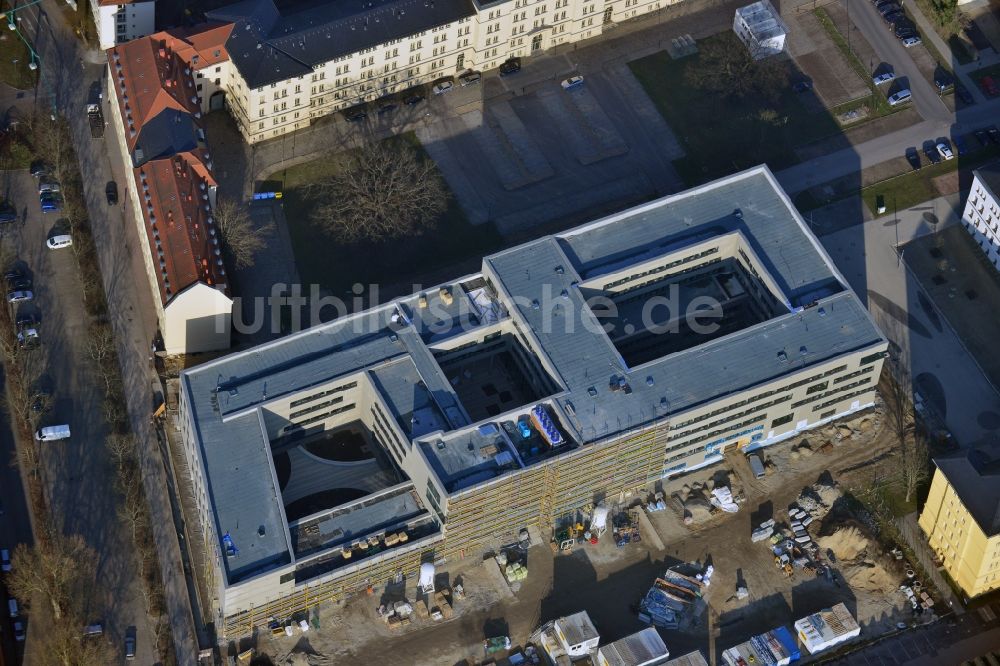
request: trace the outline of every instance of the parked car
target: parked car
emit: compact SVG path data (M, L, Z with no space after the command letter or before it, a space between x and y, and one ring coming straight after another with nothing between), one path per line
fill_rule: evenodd
M563 89L569 91L578 88L582 86L584 82L584 77L577 75L562 81L561 85Z
M986 147L990 142L989 137L985 129L979 129L974 131L974 135L981 146Z
M16 221L18 217L17 212L14 206L8 202L3 202L0 206L0 223L10 223Z
M67 234L60 234L47 239L46 244L49 249L57 249L72 246L72 237Z
M895 36L900 39L912 36L916 34L914 25L907 17L900 17L890 23Z
M5 573L11 571L12 567L11 563L10 554L7 549L2 549L0 552L0 570Z
M932 164L937 164L941 162L941 157L935 145L927 144L924 148L924 152L928 159Z
M23 642L26 637L24 625L21 621L16 621L13 623L15 639L18 642Z
M61 201L55 193L46 193L41 195L39 200L41 211L44 213L61 211Z
M878 13L884 18L897 12L902 12L900 5L895 2L884 2L876 6Z
M920 170L922 165L919 153L915 147L906 148L906 158L913 170L918 171Z
M17 290L8 292L7 299L9 303L17 303L31 301L33 298L33 292L26 290Z
M955 83L955 93L958 98L966 105L970 105L974 104L974 99L971 93L960 83Z
M481 73L477 72L470 72L459 77L460 85L463 87L480 83L482 77Z
M48 164L41 160L32 162L30 169L30 173L34 178L39 179L48 174L51 170Z
M995 125L992 125L988 127L987 126L986 130L989 137L994 143L1000 145L1000 132Z
M39 194L48 193L57 193L61 191L61 188L59 183L55 181L42 181L39 185Z
M18 344L23 348L35 348L40 345L40 338L37 329L31 328L25 328L17 333Z
M106 185L106 197L108 205L116 205L118 202L118 190L117 185L115 181L109 181Z
M499 70L500 76L505 76L519 72L521 69L521 62L519 58L511 58L500 65Z
M895 79L894 72L890 70L876 75L873 78L873 83L876 85L880 85L891 81Z
M135 627L129 627L126 631L124 639L124 651L126 660L130 661L135 659L136 645L136 632Z
M963 136L961 135L953 135L951 140L955 148L955 151L959 157L960 156L966 155L969 151L968 145Z
M421 102L425 99L423 95L415 94L404 99L404 104L410 106L416 105Z
M389 102L384 104L379 107L378 111L378 115L384 115L392 113L398 106L394 103Z
M888 97L887 100L891 107L908 102L911 98L911 93L909 89L902 89Z
M911 36L901 36L902 44L907 48L921 44L922 42L919 36L913 35Z
M39 322L38 317L33 313L18 312L15 322L19 329L27 327L35 327Z
M813 88L811 80L800 80L793 84L792 88L794 92L799 93L807 92Z
M941 70L935 73L934 80L935 85L941 93L943 92L954 84L954 80L950 74L943 70Z
M14 267L8 270L4 275L4 279L8 281L23 278L26 274L19 268Z
M19 291L29 290L32 286L32 281L28 278L20 278L8 282L8 288L12 290Z
M996 81L990 76L985 76L980 79L980 85L984 93L985 94L990 97L994 97L1000 94L1000 88L998 88Z
M346 119L350 122L358 122L365 119L367 116L366 112L362 110L351 110L344 113Z
M433 94L437 95L441 95L446 93L452 90L454 86L453 81L448 80L437 83L432 89Z

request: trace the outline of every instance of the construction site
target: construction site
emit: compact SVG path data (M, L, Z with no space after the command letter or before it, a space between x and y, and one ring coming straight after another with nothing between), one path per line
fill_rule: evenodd
M866 640L933 617L937 592L922 583L900 551L880 541L870 519L843 498L846 490L869 482L876 473L888 474L894 462L894 437L878 403L874 408L756 453L763 471L744 452L729 452L722 464L664 482L650 497L600 505L553 524L550 531L531 529L481 562L441 563L435 570L432 593L417 580L402 581L348 602L322 605L309 616L309 631L260 632L240 648L252 647L279 664L359 664L408 655L416 662L430 664L516 664L537 654L538 628L555 619L586 611L604 645L653 626L674 658L697 651L710 663L726 663L723 654L744 655L768 636L798 634L793 623L836 606L856 620L859 631L843 641ZM803 646L801 660L813 658Z

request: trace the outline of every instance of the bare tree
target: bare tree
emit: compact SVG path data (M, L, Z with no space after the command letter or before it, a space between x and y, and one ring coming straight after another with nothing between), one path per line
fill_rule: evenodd
M247 205L230 198L219 198L213 211L213 216L220 233L223 246L234 267L238 269L248 268L254 265L256 255L265 245L264 237L274 227L270 223L260 227L255 227Z
M352 152L348 155L342 168L309 188L319 202L313 213L314 220L334 236L347 242L365 239L382 240L417 235L434 226L438 217L447 207L447 192L440 175L430 160L421 158L413 148L403 143L380 142Z
M696 60L692 61L685 70L685 80L692 87L710 91L725 96L739 99L754 96L773 103L787 86L788 78L787 64L777 56L757 58L758 53L744 44L734 34L724 33L699 43L699 52Z
M75 613L59 621L52 621L51 617L33 617L32 627L36 629L32 634L33 648L36 654L44 654L46 663L58 664L62 666L88 666L92 664L105 664L116 663L119 658L116 651L104 637L81 639L82 630L86 622L82 616Z
M51 528L39 538L34 546L19 543L12 556L12 570L5 579L12 595L29 603L34 599L42 598L49 604L54 619L59 622L70 609L70 604L86 569L80 563L93 561L95 555L79 535L66 536Z
M899 456L897 472L905 490L905 500L908 504L912 500L920 486L928 477L930 464L928 447L924 435L916 430L909 372L898 358L894 357L884 365L883 391L884 403L889 424L897 441Z

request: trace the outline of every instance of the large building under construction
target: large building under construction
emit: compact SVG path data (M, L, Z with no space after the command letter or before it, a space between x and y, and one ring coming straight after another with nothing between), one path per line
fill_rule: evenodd
M766 167L759 167L486 257L481 272L191 369L182 374L179 415L209 552L213 554L221 628L232 637L271 617L283 617L325 601L344 599L402 574L413 575L421 562L476 558L532 525L546 532L559 518L597 501L645 497L656 480L720 460L727 448L758 448L871 405L887 342Z

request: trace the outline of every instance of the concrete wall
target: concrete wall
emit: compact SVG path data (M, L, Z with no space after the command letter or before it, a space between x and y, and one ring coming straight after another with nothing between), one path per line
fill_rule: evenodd
M148 35L155 32L155 0L147 0L120 5L115 4L107 5L101 5L98 0L90 0L91 8L100 44L101 50L110 48L117 44Z
M988 538L965 507L952 486L940 470L936 470L932 482L928 497L918 523L928 538L929 544L941 560L947 573L969 598L975 597L1000 588L1000 535Z
M991 263L1000 271L1000 199L980 177L978 172L973 181L962 217L962 223L966 230L970 234Z
M226 349L230 347L230 336L233 302L224 292L214 287L199 282L188 287L171 298L165 307L161 327L166 352L170 354L185 354Z

